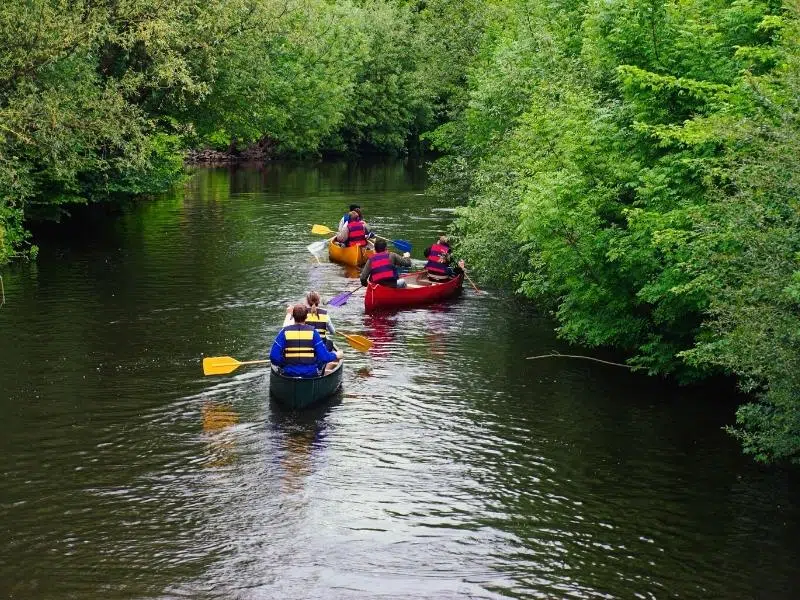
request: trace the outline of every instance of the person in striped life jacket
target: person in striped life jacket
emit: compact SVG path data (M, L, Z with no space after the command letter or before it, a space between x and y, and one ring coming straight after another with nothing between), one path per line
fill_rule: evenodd
M426 273L429 280L435 282L441 282L446 281L456 276L459 272L463 271L464 265L464 261L460 260L457 267L450 266L452 259L451 251L448 237L443 235L438 238L437 242L425 249L424 255L427 259L425 266Z
M337 361L342 359L343 355L341 351L332 352L327 349L323 340L315 327L306 323L308 308L302 304L293 306L292 313L293 324L283 327L274 340L270 353L270 360L272 364L282 368L282 373L289 377L313 378L322 374L323 370L327 372L335 368Z
M326 309L320 308L321 302L321 298L319 293L315 291L310 291L305 294L304 301L305 305L308 310L308 314L306 320L306 324L314 326L322 338L328 350L333 350L333 342L332 338L336 331L329 313ZM292 315L294 305L287 306L287 314L284 321L283 328L294 323Z
M320 308L321 300L320 295L315 291L311 291L306 294L305 301L309 311L307 316L306 323L315 327L325 343L327 349L332 351L333 347L332 337L336 332L327 309Z
M349 219L337 234L336 241L348 246L368 246L368 239L373 235L370 230L357 211L351 211L349 214Z
M406 287L406 281L399 278L397 266L410 267L412 264L408 251L401 256L395 253L387 251L387 245L386 240L380 238L375 241L375 254L370 257L361 272L360 279L362 286L367 286L368 282L391 287Z

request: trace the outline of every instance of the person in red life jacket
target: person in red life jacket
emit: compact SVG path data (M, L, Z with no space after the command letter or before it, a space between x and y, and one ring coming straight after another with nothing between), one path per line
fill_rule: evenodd
M456 276L459 272L463 271L464 265L464 261L460 260L457 267L451 267L452 257L448 236L440 236L436 242L424 250L424 256L428 259L425 265L425 270L429 280L435 282L441 282L446 281Z
M386 240L379 237L375 243L375 254L368 259L361 272L360 279L362 286L367 286L368 281L377 284L393 287L406 287L406 281L398 278L397 266L410 267L412 264L408 251L401 256L387 251L387 247Z
M356 204L350 204L349 209L340 220L337 229L340 232L346 224L350 219L350 212L356 211L361 217L361 207Z
M349 219L339 231L336 237L336 241L348 246L368 246L368 238L372 236L370 230L357 211L351 211L349 214Z
M308 311L306 306L299 304L293 307L292 314L294 324L284 327L275 338L270 353L270 360L272 364L282 368L282 373L289 377L313 378L319 376L323 369L329 371L336 367L336 361L341 360L343 356L341 351L332 352L327 349L323 340L316 328L306 323Z

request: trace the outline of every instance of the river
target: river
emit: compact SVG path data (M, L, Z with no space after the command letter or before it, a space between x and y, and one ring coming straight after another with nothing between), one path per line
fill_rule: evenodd
M551 321L499 291L477 294L469 288L448 305L367 317L359 293L332 314L338 330L366 335L375 343L369 355L345 347L345 389L328 403L296 414L270 403L268 369L254 365L224 377L202 377L201 357L227 354L244 361L265 357L288 304L314 288L328 298L353 286L353 273L306 252L314 222L333 227L350 202L362 204L368 222L387 237L411 240L415 258L453 218L452 209L426 197L424 170L400 161L365 164L330 163L198 169L183 188L156 200L126 206L113 214L97 210L49 235L36 262L3 269L6 303L0 310L0 524L0 597L29 599L250 598L797 598L800 591L800 488L797 471L755 466L721 428L734 418L730 388L684 389L612 366L566 358L525 361L526 356L572 350L555 338Z

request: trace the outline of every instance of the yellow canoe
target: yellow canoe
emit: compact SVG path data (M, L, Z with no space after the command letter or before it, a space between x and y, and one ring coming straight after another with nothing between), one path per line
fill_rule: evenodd
M374 255L374 250L356 246L343 247L331 242L329 244L329 256L330 260L336 262L357 267L364 265L370 256Z

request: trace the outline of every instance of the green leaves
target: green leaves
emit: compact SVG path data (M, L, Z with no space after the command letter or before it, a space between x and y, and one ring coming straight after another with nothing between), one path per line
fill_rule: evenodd
M738 375L744 388L760 395L738 412L738 427L732 430L747 451L762 460L800 459L800 275L799 252L800 144L800 60L797 13L770 14L770 5L752 0L671 2L624 0L550 3L548 15L520 0L487 24L482 53L469 72L470 94L462 116L431 135L437 146L450 153L433 170L436 191L468 202L457 220L464 254L489 277L512 286L538 304L555 310L561 336L575 343L616 346L630 353L630 363L688 381L719 371Z

